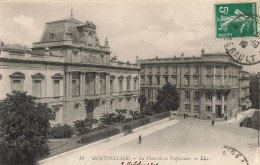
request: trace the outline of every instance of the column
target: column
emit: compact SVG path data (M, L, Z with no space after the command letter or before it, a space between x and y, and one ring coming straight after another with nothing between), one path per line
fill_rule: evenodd
M99 73L96 73L95 76L95 94L99 94L99 82L98 84L99 78Z
M227 67L227 81L226 79L227 83L226 83L228 86L229 82L229 67Z
M221 105L221 112L223 118L224 110L224 92L222 92L222 96Z
M215 66L213 66L213 86L215 86Z
M194 105L193 107L194 104L193 93L195 91L191 90L190 93L190 109L191 107L190 112L193 113L194 112L193 109Z
M224 65L222 68L222 86L224 86Z
M216 109L215 111L216 105L216 95L215 90L212 94L212 112L215 118L216 114Z
M69 75L69 98L73 97L72 96L72 72L70 72Z
M65 93L64 91L65 98L68 98L69 96L69 73L67 72L65 72L65 81L64 79L65 83Z
M86 73L84 72L80 73L82 74L82 79L81 83L82 81L81 86L82 86L81 91L81 96L84 97L85 97L85 77Z
M109 95L110 93L110 75L108 72L106 75L106 94Z

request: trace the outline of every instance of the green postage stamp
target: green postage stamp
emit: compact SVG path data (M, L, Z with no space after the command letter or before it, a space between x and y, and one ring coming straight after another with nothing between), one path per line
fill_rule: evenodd
M215 4L215 13L216 35L217 40L218 39L233 38L238 38L257 37L258 35L258 26L257 19L258 21L257 12L257 6L256 2L251 2L253 3L239 3L219 4Z

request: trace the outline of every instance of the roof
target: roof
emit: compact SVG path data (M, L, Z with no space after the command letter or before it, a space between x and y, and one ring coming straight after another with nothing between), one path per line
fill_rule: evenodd
M84 24L84 23L78 20L71 17L70 18L59 20L48 22L46 24L56 23L63 22L70 22L78 24Z
M94 23L88 21L85 23L71 17L70 18L54 21L46 23L45 29L40 42L54 42L68 40L72 40L72 42L77 43L85 43L86 45L90 44L93 46L97 45L100 46L99 40L97 35L96 32L96 27ZM91 40L89 36L91 36Z

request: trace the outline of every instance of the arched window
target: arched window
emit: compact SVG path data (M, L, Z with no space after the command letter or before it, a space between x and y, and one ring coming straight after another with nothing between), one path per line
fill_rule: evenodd
M23 73L19 72L16 72L14 73L9 76L11 80L11 91L23 91L23 82L25 78L25 75Z

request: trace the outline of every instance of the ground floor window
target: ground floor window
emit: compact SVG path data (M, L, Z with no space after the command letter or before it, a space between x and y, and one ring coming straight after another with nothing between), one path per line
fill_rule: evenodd
M190 111L190 104L186 104L184 105L185 111Z
M199 112L199 105L194 105L193 110L195 112Z
M206 112L212 112L212 106L206 106Z

